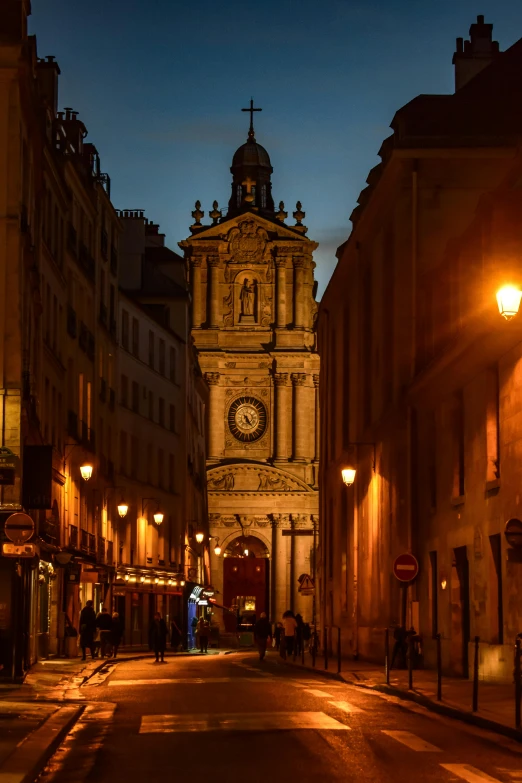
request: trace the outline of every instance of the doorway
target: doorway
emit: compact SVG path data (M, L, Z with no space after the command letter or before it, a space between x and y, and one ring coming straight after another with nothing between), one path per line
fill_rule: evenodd
M466 546L453 549L453 556L451 578L451 669L457 675L468 677L470 629L469 563Z
M240 536L232 542L226 550L223 562L223 594L224 606L231 611L223 613L226 632L235 632L240 619L251 621L254 617L258 619L262 611L268 613L269 599L268 593L269 579L269 569L268 550L261 540L253 536Z

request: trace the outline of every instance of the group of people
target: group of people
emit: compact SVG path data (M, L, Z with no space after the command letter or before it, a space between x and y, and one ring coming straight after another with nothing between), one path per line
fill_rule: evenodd
M260 661L264 660L269 642L273 637L273 645L279 652L282 658L286 659L287 655L293 655L295 645L295 653L300 655L304 643L310 638L310 626L304 622L300 614L295 615L291 610L286 610L283 615L281 621L277 623L272 634L272 627L264 611L262 612L254 627L254 636L259 652Z
M80 645L82 652L82 660L86 660L86 654L88 649L93 659L99 657L112 657L116 658L123 634L123 627L118 612L109 613L108 609L104 607L96 616L92 600L88 600L80 615Z

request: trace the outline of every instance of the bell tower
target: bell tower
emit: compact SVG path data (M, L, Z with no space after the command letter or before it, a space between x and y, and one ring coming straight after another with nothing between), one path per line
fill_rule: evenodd
M246 143L235 151L232 163L232 194L225 214L214 201L207 225L203 221L205 214L198 201L192 215L191 235L180 244L187 262L192 300L192 334L210 391L207 476L211 533L217 543L211 549L212 585L239 605L245 596L255 597L256 614L264 610L275 621L289 608L301 613L306 621L313 621L313 598L300 595L298 577L305 572L313 575L318 514L319 401L318 397L319 357L316 351L314 327L316 312L313 253L318 245L306 236L305 213L298 201L291 222L282 202L274 209L271 176L273 171L268 152L256 141L253 126L254 104L250 103L250 126ZM254 568L223 569L224 557L264 557L268 562L258 571ZM249 588L230 581L235 573L266 578L265 593L257 583Z

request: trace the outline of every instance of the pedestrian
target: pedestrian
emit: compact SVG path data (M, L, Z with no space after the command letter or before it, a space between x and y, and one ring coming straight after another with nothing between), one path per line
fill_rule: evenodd
M168 633L167 625L159 612L154 613L153 621L150 627L149 636L149 648L155 652L155 663L164 662L164 657Z
M295 641L296 647L296 655L299 655L301 653L303 642L304 626L304 622L301 614L298 613L295 617L296 623L297 624L296 629Z
M271 625L267 618L266 612L261 612L259 620L256 623L254 629L254 635L258 648L260 661L263 661L265 656L268 642L268 640L271 636Z
M199 639L200 653L208 653L208 639L210 630L210 626L208 621L202 616L199 620L197 624L197 634Z
M284 633L284 643L283 645L285 654L282 657L286 658L287 655L292 655L294 646L294 636L297 626L295 616L291 610L287 610L283 615L283 621L282 621Z
M406 657L408 637L408 633L404 625L396 627L393 634L394 644L390 666L390 670L393 668L396 658L400 657L401 665L397 668L405 668L406 664Z
M171 646L174 651L178 652L181 646L182 642L182 633L174 618L171 623Z
M118 612L113 612L112 617L111 627L110 634L110 643L112 647L112 655L116 659L119 646L120 646L123 633L123 625Z
M79 622L80 630L80 646L82 650L82 660L86 660L86 650L89 649L93 660L96 656L95 644L96 622L96 614L93 607L93 600L88 600L84 608L81 610Z
M96 627L99 631L100 641L100 655L103 659L107 653L110 658L110 636L112 624L112 618L107 608L103 607L101 611L96 618Z
M283 626L281 622L277 622L276 627L275 625L274 636L275 648L278 652L280 650L281 638L283 630Z

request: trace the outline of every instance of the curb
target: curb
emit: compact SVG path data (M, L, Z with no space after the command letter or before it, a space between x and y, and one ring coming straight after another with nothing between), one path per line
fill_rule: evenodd
M407 691L387 685L368 685L358 681L347 681L343 675L322 670L282 659L276 662L299 669L315 673L328 679L333 679L361 689L376 691L389 695L395 696L402 700L414 702L433 712L449 717L510 738L522 744L522 731L510 727L500 723L440 702L434 701L414 691Z
M45 766L76 722L84 710L85 706L65 706L60 708L26 738L22 742L6 760L0 769L0 779L9 780L9 783L33 783L36 778Z

